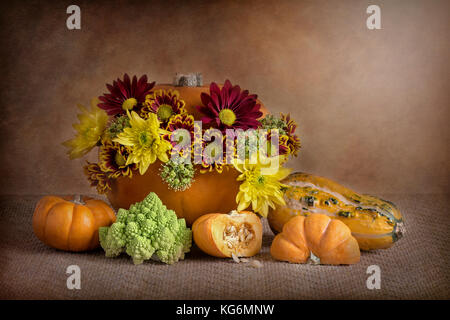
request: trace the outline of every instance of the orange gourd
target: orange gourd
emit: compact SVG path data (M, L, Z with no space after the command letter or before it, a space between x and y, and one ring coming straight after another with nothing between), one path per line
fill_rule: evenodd
M404 235L404 224L402 215L396 206L391 202L366 194L360 194L329 179L311 174L297 172L291 174L282 182L288 186L284 194L285 205L281 205L269 211L268 218L269 225L275 234L281 231L285 223L292 217L298 215L307 216L313 213L325 214L344 223L349 227L357 241L361 250L385 249L390 247Z
M223 258L232 257L233 253L238 257L252 257L260 251L262 243L262 224L259 217L252 212L246 211L238 212L234 211L229 214L214 213L203 215L195 221L192 227L194 241L199 248L204 252L212 256Z
M94 199L87 197L67 197L45 196L38 202L33 215L33 229L36 236L44 243L52 247L57 249L76 252L96 249L99 245L98 231L99 227L111 225L116 219L114 211L103 201Z
M335 219L331 219L327 216L323 214L313 214L307 217L301 216L296 216L290 219L283 227L282 232L275 237L272 243L270 250L272 257L281 261L287 261L293 263L306 263L311 254L320 259L320 263L334 265L359 263L360 259L360 251L357 240L352 236L349 228L342 222Z
M128 209L131 204L142 201L150 192L155 192L169 209L174 210L179 218L184 218L190 227L199 216L212 212L229 212L237 207L235 199L240 184L236 179L240 173L232 167L224 169L222 173L214 171L203 173L199 173L200 165L196 165L196 174L195 179L190 188L184 191L175 191L168 188L159 175L161 161L157 161L150 165L144 176L134 171L132 178L124 177L110 180L111 190L106 194L113 208L124 208ZM195 120L201 120L202 114L197 111L196 106L202 105L201 92L209 93L209 87L205 86L195 87L186 87L167 84L161 84L154 87L153 91L162 90L178 90L181 99L185 101L186 112L193 115ZM268 111L258 99L256 103L261 104L261 111L264 117Z

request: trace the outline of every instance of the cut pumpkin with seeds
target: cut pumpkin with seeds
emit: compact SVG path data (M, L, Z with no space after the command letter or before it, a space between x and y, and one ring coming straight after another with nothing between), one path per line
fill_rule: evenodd
M194 241L201 250L209 255L222 258L226 258L234 256L239 257L252 257L260 251L262 243L262 224L259 217L252 212L246 211L238 212L233 210L230 214L216 213L211 213L202 216L195 221L192 227Z

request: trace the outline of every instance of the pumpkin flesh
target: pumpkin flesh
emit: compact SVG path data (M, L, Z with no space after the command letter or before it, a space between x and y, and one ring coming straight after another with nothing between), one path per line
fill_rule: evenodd
M216 213L203 215L195 221L192 227L194 241L201 250L210 255L223 258L230 257L234 254L238 257L251 257L260 251L262 243L262 225L258 216L251 212L243 212L231 214L220 214Z

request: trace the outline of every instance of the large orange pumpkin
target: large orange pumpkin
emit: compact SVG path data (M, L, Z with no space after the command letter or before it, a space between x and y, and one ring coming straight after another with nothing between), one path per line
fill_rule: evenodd
M231 167L225 170L220 174L214 171L205 173L199 173L200 166L196 165L196 174L193 183L190 188L184 191L174 191L168 188L159 175L159 170L161 166L161 162L157 161L151 165L143 176L136 171L131 178L126 177L110 180L111 190L106 194L113 207L128 209L131 204L142 201L150 192L155 192L166 206L170 209L174 210L179 218L184 218L189 226L200 216L211 212L229 212L237 207L235 199L239 188L239 184L236 180L238 175L238 171ZM194 115L194 120L200 120L202 116L195 107L202 105L201 96L202 91L209 94L209 87L204 86L196 87L191 87L175 86L167 84L161 84L154 87L153 91L162 89L167 90L177 90L180 94L180 98L184 100L186 109L188 113ZM264 117L267 113L267 111L260 101L258 100Z
M114 211L103 201L86 197L67 197L45 196L38 202L33 215L33 229L36 236L44 243L54 248L69 251L83 251L95 249L99 246L99 240L98 231L99 227L108 226L115 222L116 218Z

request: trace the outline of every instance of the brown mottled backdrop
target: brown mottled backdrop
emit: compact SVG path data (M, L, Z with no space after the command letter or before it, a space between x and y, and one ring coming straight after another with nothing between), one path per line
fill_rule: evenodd
M25 194L93 192L82 173L83 160L69 161L60 143L73 135L71 125L76 119L76 103L88 104L91 97L105 93L105 84L126 72L139 75L145 73L156 82L169 82L176 72L202 72L206 82L230 80L257 94L272 112L290 112L298 122L303 148L299 157L291 161L292 167L332 178L363 192L380 193L448 193L450 170L449 138L450 92L449 74L450 1L378 0L364 1L235 1L4 1L1 5L1 77L0 93L1 181L0 194ZM66 25L66 7L71 4L79 4L82 15L82 30L67 30ZM378 4L381 8L382 30L367 30L366 25L366 9L369 4Z

